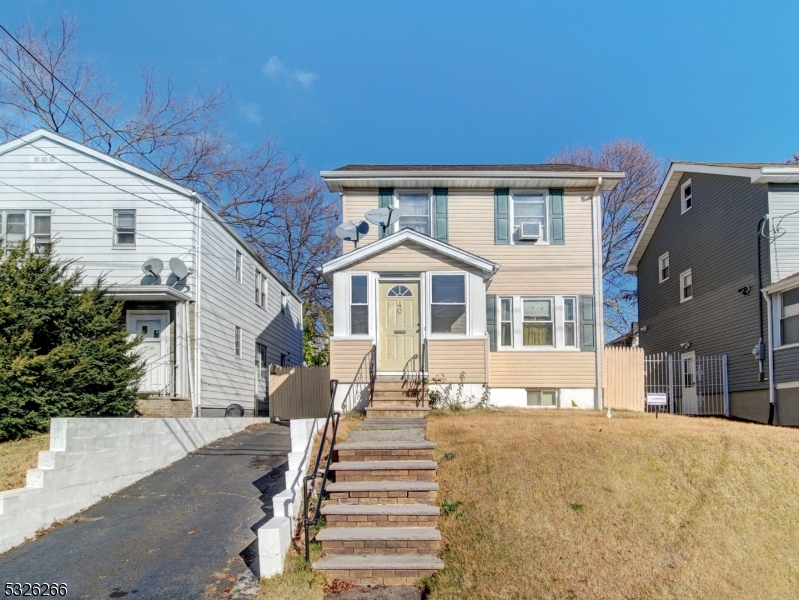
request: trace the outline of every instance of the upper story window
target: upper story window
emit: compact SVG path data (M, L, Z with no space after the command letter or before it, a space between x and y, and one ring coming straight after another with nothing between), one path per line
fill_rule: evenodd
M4 252L9 252L20 245L27 238L31 238L33 251L38 254L44 252L51 243L52 239L50 211L6 211L4 215L5 219L1 235L4 245Z
M692 273L690 269L680 274L681 289L681 293L680 300L682 302L692 299L693 295L692 282Z
M690 179L684 183L681 188L681 215L692 208L692 182Z
M114 246L119 247L135 247L136 243L136 211L131 209L114 210Z
M288 297L285 292L281 292L281 313L285 314L288 303Z
M528 241L548 242L547 211L547 202L546 193L542 191L526 191L522 192L513 192L511 206L512 228L512 237L513 243L522 243L528 240L522 237L522 224L527 223L537 224L539 228L539 236L536 240L530 239Z
M240 326L235 326L234 333L234 355L241 358L242 334L242 330Z
M554 326L553 303L552 299L523 298L522 303L523 329L522 334L523 337L522 342L523 346L554 346Z
M456 275L431 275L431 282L432 291L431 298L431 333L466 334L465 274Z
M350 335L357 335L361 334L365 335L369 333L368 303L367 282L367 275L351 275Z
M397 204L400 215L398 223L398 229L408 228L413 229L428 236L431 235L430 214L430 195L426 192L400 192L397 197Z
M661 283L669 279L669 256L668 252L659 257L659 282Z
M237 249L235 256L235 276L237 281L241 283L242 281L242 254Z
M799 288L795 288L781 294L780 336L780 344L783 345L799 343Z
M267 307L268 288L268 281L265 275L257 269L255 271L255 303L259 306L265 308Z

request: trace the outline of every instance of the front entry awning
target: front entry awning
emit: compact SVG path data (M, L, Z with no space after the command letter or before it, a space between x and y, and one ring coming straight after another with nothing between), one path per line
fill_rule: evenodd
M125 300L131 301L135 300L148 301L176 301L183 302L192 300L191 296L185 292L166 285L110 285L108 291L109 295L115 299L120 301Z
M490 279L500 268L499 264L411 229L406 228L330 261L324 264L320 269L322 276L328 283L332 284L332 274L366 259L385 252L405 243L414 243L446 257L457 261L483 272L486 279Z

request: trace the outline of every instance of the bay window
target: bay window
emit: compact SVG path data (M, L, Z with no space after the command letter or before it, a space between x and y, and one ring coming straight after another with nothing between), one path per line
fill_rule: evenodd
M532 299L524 298L522 301L522 315L523 319L522 342L522 346L554 346L554 334L553 303L551 299Z
M465 275L459 274L457 275L431 275L431 282L432 291L431 296L431 333L466 334L466 326Z

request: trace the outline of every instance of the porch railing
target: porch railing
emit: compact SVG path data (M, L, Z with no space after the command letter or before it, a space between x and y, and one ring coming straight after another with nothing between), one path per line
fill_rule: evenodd
M324 495L330 467L332 460L338 425L341 413L334 410L336 392L339 381L333 378L330 382L330 404L322 436L320 440L313 471L303 479L303 512L305 555L305 562L310 564L310 551L309 528L319 522L321 511L321 505ZM322 478L316 501L313 517L309 519L309 504L316 487L316 480L321 474ZM324 461L324 471L320 473L328 431L332 426L332 430L327 452Z
M377 373L376 366L377 357L376 346L377 345L373 344L370 351L369 378L369 396L368 405L371 406L372 404Z

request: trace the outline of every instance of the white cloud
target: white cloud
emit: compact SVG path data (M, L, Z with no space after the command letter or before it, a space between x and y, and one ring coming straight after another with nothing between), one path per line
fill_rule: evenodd
M290 70L280 58L276 56L272 56L262 67L262 71L268 78L285 80L287 85L298 84L306 88L310 88L315 80L318 79L318 74L312 71L309 71L298 68Z
M248 103L244 104L240 104L238 109L240 114L246 121L258 124L260 124L263 118L258 104L254 103Z

